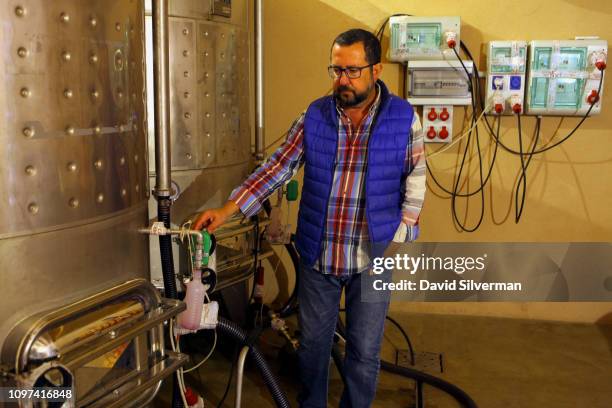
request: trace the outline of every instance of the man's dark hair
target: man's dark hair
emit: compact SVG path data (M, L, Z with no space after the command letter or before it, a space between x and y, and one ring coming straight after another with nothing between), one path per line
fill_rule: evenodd
M361 29L352 29L339 34L331 45L337 44L341 46L349 46L359 42L363 43L364 48L368 64L375 64L381 62L381 46L379 41L375 35L368 31Z

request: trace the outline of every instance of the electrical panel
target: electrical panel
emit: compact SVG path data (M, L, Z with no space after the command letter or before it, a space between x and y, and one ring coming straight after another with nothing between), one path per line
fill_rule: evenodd
M423 60L456 59L453 49L448 45L459 46L460 42L460 16L439 17L394 16L389 18L390 36L389 60L401 62L412 60Z
M488 44L486 99L486 106L489 106L488 113L502 114L507 115L524 112L525 77L527 61L527 41L493 41Z
M595 39L579 39L581 40L541 41L530 41L530 51L526 105L528 114L548 115L583 116L591 106L591 102L595 102L591 110L591 114L599 113L601 109L601 94L597 94L599 84L602 79L602 72L596 67L607 59L607 41ZM602 85L600 93L604 90Z
M406 90L407 100L414 105L471 105L470 81L466 70L471 76L473 69L473 65L472 61L464 61L462 66L460 61L455 58L454 61L439 60L435 61L412 61L408 62L407 66L409 78L406 84L407 88Z
M452 141L453 108L453 105L423 105L423 129L425 142L435 142L448 143Z

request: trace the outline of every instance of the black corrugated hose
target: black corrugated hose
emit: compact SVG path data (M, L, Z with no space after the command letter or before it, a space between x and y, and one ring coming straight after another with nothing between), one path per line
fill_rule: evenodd
M169 235L161 235L159 238L160 254L164 287L165 297L173 299L177 299L178 295L175 276L171 236ZM158 197L158 221L163 222L166 228L170 228L170 218L171 200L167 197ZM176 373L173 377L172 390L172 408L185 408L181 396Z
M162 270L165 295L167 298L176 299L178 295L177 292L173 258L171 236L169 235L161 235L159 238L160 253ZM170 228L170 216L171 200L166 197L159 197L158 202L158 221L163 222L166 228Z
M256 346L252 344L248 344L249 340L247 333L240 328L237 324L224 318L219 317L217 325L217 329L222 333L231 337L242 345L248 345L250 348L249 354L256 364L277 406L281 408L291 408L287 398L287 397L278 384L278 382L275 376L269 367L263 356Z
M434 387L445 392L454 398L462 407L471 408L477 408L476 404L468 394L460 388L455 385L440 378L414 369L400 366L381 359L381 368L389 372L407 377Z

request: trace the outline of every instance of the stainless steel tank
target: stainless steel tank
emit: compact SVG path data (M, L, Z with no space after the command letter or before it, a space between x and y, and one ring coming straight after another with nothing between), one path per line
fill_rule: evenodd
M195 213L207 208L221 206L234 188L243 181L252 169L251 143L253 128L250 118L253 108L252 87L253 81L252 52L252 2L245 0L232 1L196 0L174 0L169 3L169 16L170 94L172 179L176 193L171 215L173 223L179 226ZM219 289L249 277L252 261L253 224L249 221L236 221L219 231L220 243L217 253ZM163 285L157 241L151 240L151 273L153 281L159 288ZM151 183L155 178L153 127L153 118L149 117L149 167ZM152 61L151 8L148 0L146 21L147 33L147 61ZM148 111L153 111L153 77L151 63L147 67ZM185 271L186 265L181 264L179 250L175 245L175 271ZM150 199L150 214L155 214L156 202ZM270 250L262 255L271 255Z
M36 380L36 373L45 364L66 366L77 392L77 401L93 403L102 396L95 387L108 386L103 379L114 364L90 364L92 360L124 346L137 357L138 367L132 381L154 367L148 365L147 354L165 362L164 375L178 362L166 360L161 331L163 320L180 309L180 303L163 301L149 286L149 262L147 238L136 231L147 224L148 179L145 95L144 28L144 5L142 0L8 0L0 2L0 43L2 47L0 63L0 158L0 192L4 196L0 203L0 287L3 291L0 310L0 368L5 379L24 385ZM132 316L126 324L124 319L117 319L117 327L101 324L99 310L108 310L108 316ZM81 324L91 324L91 337L84 339L71 331ZM93 371L100 375L94 385L83 386ZM152 396L144 392L145 382L133 386L143 392L133 401ZM47 357L40 359L40 344L46 344ZM126 378L113 376L113 381L125 385ZM111 406L119 400L119 392L114 401L105 400L104 406ZM85 357L85 349L96 351ZM62 326L61 334L53 332Z

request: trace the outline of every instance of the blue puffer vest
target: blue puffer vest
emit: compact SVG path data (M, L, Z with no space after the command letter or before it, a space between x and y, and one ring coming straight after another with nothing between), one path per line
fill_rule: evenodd
M403 199L401 190L401 183L406 174L405 167L406 148L410 142L411 128L414 111L408 102L390 93L382 81L379 81L381 92L381 99L377 114L372 125L367 150L367 168L365 177L366 217L371 241L384 247L392 240L401 220L401 206ZM304 135L305 170L296 237L296 246L303 262L310 267L319 258L336 163L339 119L333 96L327 96L314 101L308 108L305 116Z

